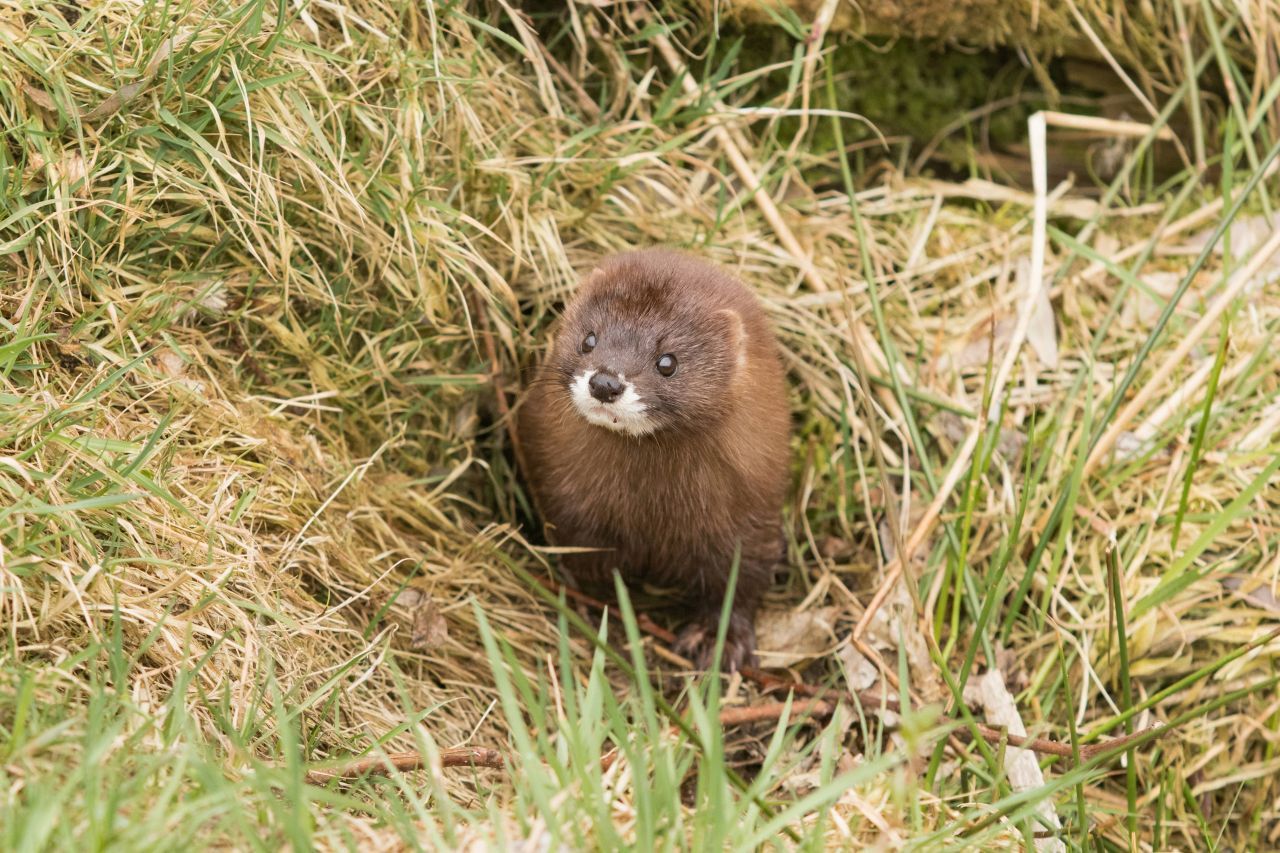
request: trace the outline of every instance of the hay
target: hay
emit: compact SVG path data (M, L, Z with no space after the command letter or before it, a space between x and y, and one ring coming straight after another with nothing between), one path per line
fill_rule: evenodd
M153 754L202 755L238 786L285 757L290 736L303 738L309 762L380 748L515 748L472 604L513 647L518 670L545 679L559 640L555 617L505 566L544 570L548 557L522 535L529 519L512 467L483 336L491 329L506 385L517 386L579 271L599 254L655 241L693 247L747 279L765 301L787 352L797 422L789 572L767 606L821 614L841 646L807 665L806 680L844 683L850 640L899 535L907 538L983 404L988 373L1011 335L1031 240L1030 207L978 185L937 186L884 171L847 196L836 160L791 159L747 124L719 132L727 114L662 71L640 10L571 5L565 19L525 19L503 3L471 12L383 0L283 5L192 0L173 9L109 0L82 5L6 0L0 6L0 122L11 130L1 144L0 397L0 723L11 736L30 713L46 722L45 735L2 757L4 823L35 819L41 788ZM1149 333L1158 292L1105 264L1154 247L1134 273L1144 280L1189 269L1195 234L1218 220L1212 194L1196 190L1098 219L1086 253L1051 288L1058 365L1024 352L1011 378L1002 445L948 501L943 526L965 541L930 535L909 566L924 611L900 587L870 625L865 642L896 671L903 628L916 636L901 664L916 697L945 697L918 626L933 626L949 673L959 673L973 645L979 667L1001 666L1030 733L1061 739L1115 718L1121 682L1106 567L1118 548L1121 590L1131 613L1172 569L1202 572L1126 625L1136 702L1269 631L1277 616L1258 590L1276 592L1277 481L1257 481L1275 450L1277 286L1259 285L1182 360L1156 373L1237 262L1212 254L1137 378L1159 377L1151 402L1118 429L1150 440L1078 477L1087 433ZM1145 816L1142 839L1186 847L1222 836L1241 846L1277 843L1276 691L1264 688L1280 653L1273 640L1165 697L1138 723L1198 712L1187 728L1132 756ZM999 793L965 769L928 788L904 770L861 785L836 808L830 842L928 835L953 841ZM394 822L366 789L341 801L316 795L309 817L318 844L388 847L443 818L438 811ZM514 781L490 771L440 775L440 791L480 815L453 839L460 845L540 830L509 810ZM1097 833L1125 845L1123 771L1082 786ZM741 147L806 257L795 257L726 158L725 138ZM1224 334L1222 373L1201 461L1177 510L1208 371ZM237 807L257 811L271 839L294 838L290 814L257 788L234 787ZM851 343L851 328L879 328L905 391ZM1070 513L1037 566L1025 563L1060 494L1071 493ZM208 843L245 841L226 811L185 822ZM1063 186L1050 223L1075 236L1084 199ZM988 633L972 637L973 615L989 587L1001 590ZM105 726L94 697L106 690L133 710ZM615 819L628 830L631 776L622 775ZM1181 408L1159 414L1157 402L1194 377ZM947 754L948 768L983 766L973 751ZM1066 269L1066 242L1050 244L1049 271ZM726 106L750 106L750 89L725 88ZM1218 528L1213 519L1244 492L1250 497ZM87 782L87 792L126 784L124 775ZM1000 843L1019 844L1019 826L1003 822ZM587 666L590 644L575 636L570 649ZM146 787L132 806L144 810L160 795ZM843 752L865 747L851 722ZM1011 609L1021 579L1027 578L1025 609ZM79 745L109 732L93 757ZM783 797L808 791L801 771ZM165 738L188 721L193 740ZM1121 304L1097 347L1091 337Z

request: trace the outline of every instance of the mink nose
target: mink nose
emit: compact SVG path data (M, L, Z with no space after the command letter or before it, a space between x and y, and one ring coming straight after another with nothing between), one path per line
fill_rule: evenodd
M608 372L600 371L594 374L589 381L590 395L601 402L608 403L612 402L622 395L624 387L622 381L616 376Z

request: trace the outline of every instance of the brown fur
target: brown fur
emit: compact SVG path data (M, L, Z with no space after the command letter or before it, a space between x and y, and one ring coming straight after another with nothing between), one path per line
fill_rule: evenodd
M740 570L723 660L730 669L754 660L754 613L782 553L781 512L788 474L789 415L783 371L769 324L753 295L732 276L701 260L669 250L651 249L608 257L587 279L569 305L550 354L530 390L519 419L531 487L555 544L607 548L604 552L565 556L569 576L586 585L607 582L616 568L628 583L646 582L683 589L694 618L682 636L682 648L707 666L736 547L741 546ZM621 434L586 421L574 406L569 392L574 375L588 369L608 369L626 375L649 405L659 428L643 437ZM660 376L653 364L667 352L677 355L679 366L671 377ZM589 355L579 351L588 331L600 341Z

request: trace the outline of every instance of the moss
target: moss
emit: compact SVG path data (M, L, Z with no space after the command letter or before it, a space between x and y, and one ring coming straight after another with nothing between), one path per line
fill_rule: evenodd
M1025 95L1022 99L985 117L985 137L996 148L1024 137L1026 117L1043 103L1044 98L1013 51L1005 49L965 51L944 48L935 42L904 39L885 44L843 36L829 59L834 76L838 109L865 117L883 136L910 137L909 150L918 151L944 130L972 112L1002 99ZM796 41L777 27L751 27L741 32L741 67L757 67L785 61L794 55ZM791 68L784 67L766 76L754 102L774 104L783 100L791 79ZM829 120L813 125L809 149L814 153L831 152L835 141ZM876 133L865 123L848 119L843 130L848 144L873 138ZM953 165L962 166L969 146L962 132L954 140ZM798 130L799 120L789 119L779 123L778 134L785 139ZM727 50L731 40L725 40L722 49Z

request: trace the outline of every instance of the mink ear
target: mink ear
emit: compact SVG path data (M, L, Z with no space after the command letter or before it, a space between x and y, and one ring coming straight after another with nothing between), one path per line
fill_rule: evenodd
M735 354L734 364L739 367L745 366L747 359L747 353L746 348L747 338L743 322L739 313L735 310L726 308L716 312L716 316L723 324L725 331L725 339L729 346L729 351Z

